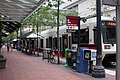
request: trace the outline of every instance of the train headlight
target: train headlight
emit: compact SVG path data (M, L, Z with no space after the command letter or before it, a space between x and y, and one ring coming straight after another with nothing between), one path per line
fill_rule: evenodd
M110 49L110 45L104 45L104 49Z

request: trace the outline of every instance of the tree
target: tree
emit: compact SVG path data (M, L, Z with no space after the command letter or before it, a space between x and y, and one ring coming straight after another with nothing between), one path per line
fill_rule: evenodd
M109 11L111 10L112 7L109 6L107 5L101 5L101 8L102 10L101 10L102 15L104 15L104 16L110 16ZM96 5L93 0L91 5L91 7L87 8L89 10L91 11L92 15L96 15ZM102 1L102 0L101 0ZM101 3L102 3L102 2Z
M10 34L6 37L4 37L2 38L4 42L10 41L11 40L15 38L16 38L17 35L15 30L14 32Z
M42 7L38 10L25 21L26 24L28 25L28 24L33 26L33 32L37 26L40 27L39 31L44 30L48 27L54 28L52 27L57 27L57 8L56 10L57 4L57 0L52 0L50 1L49 1L48 5L44 7ZM70 10L65 11L61 10L60 11L60 15L59 13L60 19L60 25L64 25L66 22L66 16L69 15L78 15L76 11L74 10L76 9L72 9ZM61 4L64 2L60 0L60 4ZM54 6L54 10L53 8Z

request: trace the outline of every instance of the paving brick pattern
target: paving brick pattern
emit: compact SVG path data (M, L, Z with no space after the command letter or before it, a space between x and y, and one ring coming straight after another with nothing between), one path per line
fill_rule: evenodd
M2 69L0 69L0 80L115 80L115 76L106 75L106 78L94 78L89 75L81 73L79 73L69 68L64 67L62 64L60 65L48 63L47 60L42 60L42 58L40 57L33 56L27 55L19 51L14 50L11 52L7 52L5 48L2 48L2 53L7 59L6 68Z

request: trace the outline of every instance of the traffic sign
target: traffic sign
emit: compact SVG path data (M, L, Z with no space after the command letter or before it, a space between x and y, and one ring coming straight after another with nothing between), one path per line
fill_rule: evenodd
M117 6L117 0L103 0L103 4L105 5L116 6ZM120 0L119 3L120 5Z

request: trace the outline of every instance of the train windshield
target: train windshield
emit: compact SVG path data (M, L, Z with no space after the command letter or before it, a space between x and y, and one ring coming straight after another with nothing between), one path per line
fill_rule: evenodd
M103 39L104 43L116 43L116 26L104 26L103 31Z

